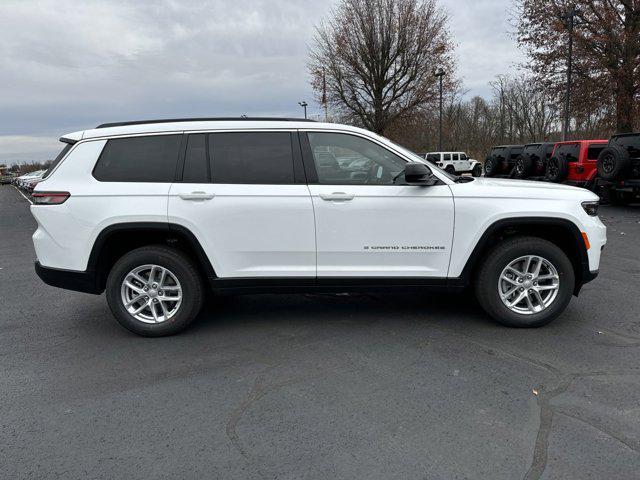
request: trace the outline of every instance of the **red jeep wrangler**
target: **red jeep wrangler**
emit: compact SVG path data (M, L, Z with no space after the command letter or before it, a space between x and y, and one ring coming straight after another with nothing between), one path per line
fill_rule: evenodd
M598 156L607 145L607 140L576 140L576 141L557 142L548 161L545 176L545 180L557 183L562 182L571 185L592 189L596 179L597 173L597 164Z

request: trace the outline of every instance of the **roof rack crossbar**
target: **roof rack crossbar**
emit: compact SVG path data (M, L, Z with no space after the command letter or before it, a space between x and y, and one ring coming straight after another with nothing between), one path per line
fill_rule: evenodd
M208 117L206 118L185 118L165 119L147 120L133 121L117 122L100 124L95 128L104 128L137 125L147 124L168 123L186 122L209 121L266 121L309 122L316 122L311 119L289 118L267 117Z

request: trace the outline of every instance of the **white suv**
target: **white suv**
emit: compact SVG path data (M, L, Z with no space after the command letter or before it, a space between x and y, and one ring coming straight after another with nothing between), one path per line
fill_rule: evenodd
M482 172L482 166L477 160L469 158L465 152L430 152L425 155L425 159L451 174L471 173L475 177L481 176Z
M596 277L607 230L597 217L598 197L587 190L548 183L452 176L381 136L350 126L281 119L194 119L108 124L61 137L66 146L34 193L32 212L39 226L33 236L37 256L36 271L44 282L56 286L105 296L116 319L125 327L141 335L156 336L175 333L186 327L200 311L207 286L217 293L237 293L420 289L460 290L472 284L482 307L500 323L511 326L541 326L559 315L583 284Z

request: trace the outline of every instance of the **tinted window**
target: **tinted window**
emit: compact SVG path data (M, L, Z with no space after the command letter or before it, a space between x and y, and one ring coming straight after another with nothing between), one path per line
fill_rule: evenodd
M549 159L553 151L555 144L548 144L543 147L544 157L544 158Z
M578 161L579 155L579 144L562 144L564 145L559 145L555 152L555 156L562 158L566 158L568 162L573 162Z
M211 177L213 183L226 184L293 184L293 156L290 132L235 132L233 133L217 133L209 135L209 150L211 165Z
M523 148L521 147L518 147L510 149L510 158L511 160L515 160L523 151Z
M599 155L605 147L607 145L593 145L588 147L587 154L587 159L590 160L597 160Z
M108 140L94 169L93 176L99 181L124 182L173 182L181 139L181 135L161 135L159 136L149 136L122 138Z
M460 153L460 160L468 160L468 158L466 154L462 153L461 155Z
M451 159L451 155L450 153L446 153L444 154L443 155L444 161L450 161Z
M188 140L183 175L183 182L190 183L206 183L210 181L209 168L206 147L206 134L193 134L188 136Z
M320 184L347 184L356 185L360 184L387 185L394 184L394 179L403 172L406 161L388 150L369 140L354 135L342 134L309 132L308 136ZM349 162L341 162L344 158L353 159Z
M427 153L426 160L427 160L433 163L440 161L440 154L430 153L428 155Z
M72 146L72 144L65 144L65 145L58 155L55 158L49 167L45 172L42 177L43 179L47 178L50 174L65 156Z
M612 137L610 143L612 144L616 144L628 150L631 157L636 158L640 157L640 133L636 133L636 134L620 136L618 137Z

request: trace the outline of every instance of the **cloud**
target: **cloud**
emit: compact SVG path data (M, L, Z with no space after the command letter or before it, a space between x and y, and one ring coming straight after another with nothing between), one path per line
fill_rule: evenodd
M49 158L59 149L56 139L64 133L89 128L107 121L186 116L301 115L297 101L305 99L310 103L310 114L320 114L320 106L314 103L306 69L307 51L316 23L328 13L335 0L99 0L80 2L73 0L3 0L0 4L0 98L0 162ZM444 0L451 17L452 35L458 44L459 72L473 93L488 93L486 83L497 74L506 72L514 55L512 42L506 35L506 9L509 0L467 1Z

